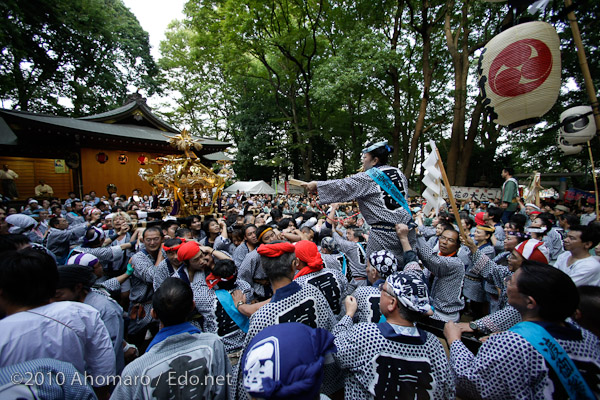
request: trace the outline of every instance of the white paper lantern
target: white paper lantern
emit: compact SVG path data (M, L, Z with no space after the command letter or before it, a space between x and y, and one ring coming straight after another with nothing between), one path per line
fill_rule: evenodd
M484 105L494 121L513 130L525 129L538 123L541 117L552 108L559 95L561 64L558 33L549 23L536 21L517 25L501 33L490 40L482 51L478 66L479 83L484 99Z
M560 114L560 119L561 125L560 131L565 143L569 145L574 145L587 142L595 136L596 132L596 126L593 114L592 113L592 107L588 106L578 106L569 109Z
M583 146L573 146L569 145L564 142L564 139L560 133L557 137L557 139L558 147L562 150L565 155L572 155L580 153L583 149Z

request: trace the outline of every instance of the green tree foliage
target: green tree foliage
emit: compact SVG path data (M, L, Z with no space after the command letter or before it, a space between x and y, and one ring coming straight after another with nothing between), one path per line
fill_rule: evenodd
M566 156L558 147L556 141L560 114L569 108L580 105L590 105L576 51L570 27L563 9L563 3L557 3L550 6L540 18L554 25L558 31L561 42L562 86L558 100L553 107L543 118L544 124L526 131L505 133L500 139L501 148L506 150L496 156L497 160L515 165L518 172L569 172L586 171L590 174L582 180L573 180L572 185L593 190L589 156L587 148L579 154ZM587 61L596 88L600 87L600 49L597 45L600 41L600 22L597 17L600 12L600 3L592 0L586 0L576 3L575 12L587 57ZM598 159L599 141L597 136L590 142L594 158Z
M470 0L386 0L375 2L364 0L253 0L242 2L231 0L190 0L186 6L187 19L173 27L163 48L161 64L169 78L167 87L181 95L171 118L187 123L200 134L232 138L238 149L236 172L246 178L261 177L267 181L273 175L291 175L307 179L348 176L360 165L360 151L366 142L386 138L394 148L392 163L401 166L416 188L420 178L413 173L425 156L425 143L432 139L438 144L452 184L469 185L479 180L484 170L488 179L495 179L504 163L512 164L520 172L538 165L548 168L556 156L555 136L535 132L512 133L492 122L483 108L477 85L476 65L478 52L487 41L499 33L509 11L508 5ZM564 39L564 76L573 76L575 84L582 85L576 62L566 48L569 34L565 18L550 8L534 18L552 20ZM594 72L597 67L597 23L591 12L581 24L585 35L590 26L594 32L588 41ZM548 116L549 123L554 123L566 103L582 98L580 94L573 96L571 84L561 96L560 103ZM542 154L546 164L535 164Z
M158 87L157 77L158 69L149 52L148 36L132 13L126 8L121 0L8 0L0 3L0 13L3 22L0 28L0 95L3 100L11 102L14 108L22 110L48 112L76 116L105 111L120 105L126 96L129 86L147 89L151 95ZM72 101L72 107L59 104L61 97Z
M231 122L235 106L232 95L231 82L224 77L219 65L197 50L193 45L197 40L195 32L180 21L173 21L166 32L166 40L160 43L161 57L159 61L159 65L163 72L168 83L165 92L169 101L162 108L170 110L162 113L166 120L177 126L187 126L191 133L198 136L213 137L219 140L232 140Z

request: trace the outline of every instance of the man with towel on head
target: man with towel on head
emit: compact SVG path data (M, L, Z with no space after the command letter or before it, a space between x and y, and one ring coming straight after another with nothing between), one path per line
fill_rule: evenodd
M296 264L295 247L291 243L278 241L268 244L263 244L257 250L261 257L261 264L271 284L274 293L270 301L255 312L250 319L250 323L244 347L263 329L269 326L289 322L299 322L314 328L323 328L331 331L337 322L327 300L319 290L313 285L302 286L292 280L296 274ZM239 372L236 390L241 398L245 398L241 383L241 374Z
M381 313L379 305L381 292L379 285L383 283L388 276L398 271L399 267L394 254L386 250L381 250L370 254L367 269L367 274L370 285L358 287L352 295L356 299L357 309L353 319L355 323L361 323L366 322L377 323L385 321L385 317Z
M211 274L217 260L231 260L231 258L225 253L206 246L202 246L194 241L189 241L182 244L177 251L177 258L182 264L172 275L172 277L179 278L188 284L192 288L194 299L198 313L192 318L192 323L197 325L198 327L203 328L203 321L202 314L205 308L199 306L204 303L204 289L207 285L207 277Z
M260 263L260 254L254 249L246 255L242 263L238 267L238 278L247 282L252 287L252 296L259 301L263 301L272 296L272 292L270 283ZM279 233L269 225L263 225L257 228L256 232L258 247L262 244L268 244L279 239Z
M327 358L336 351L332 334L326 330L319 328L311 328L305 325L293 322L270 326L264 329L250 342L242 360L243 378L243 387L252 399L284 399L288 400L319 399L319 390L323 377L324 364Z
M297 272L293 280L302 286L310 284L318 288L327 300L334 314L339 315L342 310L342 304L346 289L346 280L339 270L325 268L321 256L315 243L307 240L303 240L295 243L295 253L297 261L296 268Z
M251 289L248 283L237 278L235 263L230 259L216 260L213 270L206 277L206 284L193 289L196 309L202 316L202 331L217 334L223 343L232 365L236 365L240 357L249 323L248 317L242 314L239 310L240 305L249 303L252 299ZM232 295L235 291L241 291L246 300L236 303Z
M339 362L341 367L348 370L345 385L345 397L351 399L375 399L416 398L445 399L454 398L454 387L450 377L447 358L441 342L433 335L416 327L415 323L421 316L433 314L429 301L427 287L415 271L397 272L389 276L378 286L381 292L380 309L386 320L380 323L363 323L354 325L352 319L357 309L356 299L350 295L345 299L346 313L334 329L335 343L338 351L335 357ZM411 261L407 266L414 264L419 268L416 261ZM413 251L412 260L417 260Z

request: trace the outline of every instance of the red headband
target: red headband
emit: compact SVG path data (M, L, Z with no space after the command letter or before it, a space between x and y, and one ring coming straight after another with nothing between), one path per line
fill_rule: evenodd
M295 249L294 245L288 242L281 242L283 243L263 244L258 247L257 251L260 255L265 256L271 258L278 257L285 253L293 253Z
M304 262L310 267L317 267L323 265L323 261L321 256L315 243L307 240L302 240L296 243L295 250L296 257L300 260Z
M170 247L168 247L163 244L162 246L164 251L175 251L182 247L183 244L186 243L186 239L184 238L176 238L181 240L181 243L177 245Z
M295 252L297 258L302 261L308 265L303 268L295 275L294 279L308 274L314 272L320 271L324 267L321 255L318 251L316 244L314 242L303 240L296 243L296 247Z
M224 282L231 281L236 279L236 275L235 274L229 277L225 278L215 276L212 272L206 278L206 282L209 289L211 289L215 286L220 282L222 281Z
M179 261L185 261L190 259L197 255L200 250L199 244L195 241L191 241L183 244L181 246L178 250L177 255Z

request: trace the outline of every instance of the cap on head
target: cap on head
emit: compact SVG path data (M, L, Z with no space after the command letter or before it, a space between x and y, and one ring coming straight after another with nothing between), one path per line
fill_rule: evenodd
M399 302L405 306L409 310L424 314L429 312L431 308L429 301L428 293L426 284L418 277L418 275L403 271L395 273L386 278L386 282L389 288L392 289Z
M87 253L80 253L71 256L68 260L66 264L72 265L76 265L94 267L100 261L97 257L91 254Z
M544 242L534 239L530 239L520 243L515 249L521 256L528 260L536 261L542 263L547 264L550 257L548 248L545 246Z
M370 264L375 268L382 277L386 277L398 271L398 263L396 258L392 252L385 250L380 250L370 254L369 259Z

